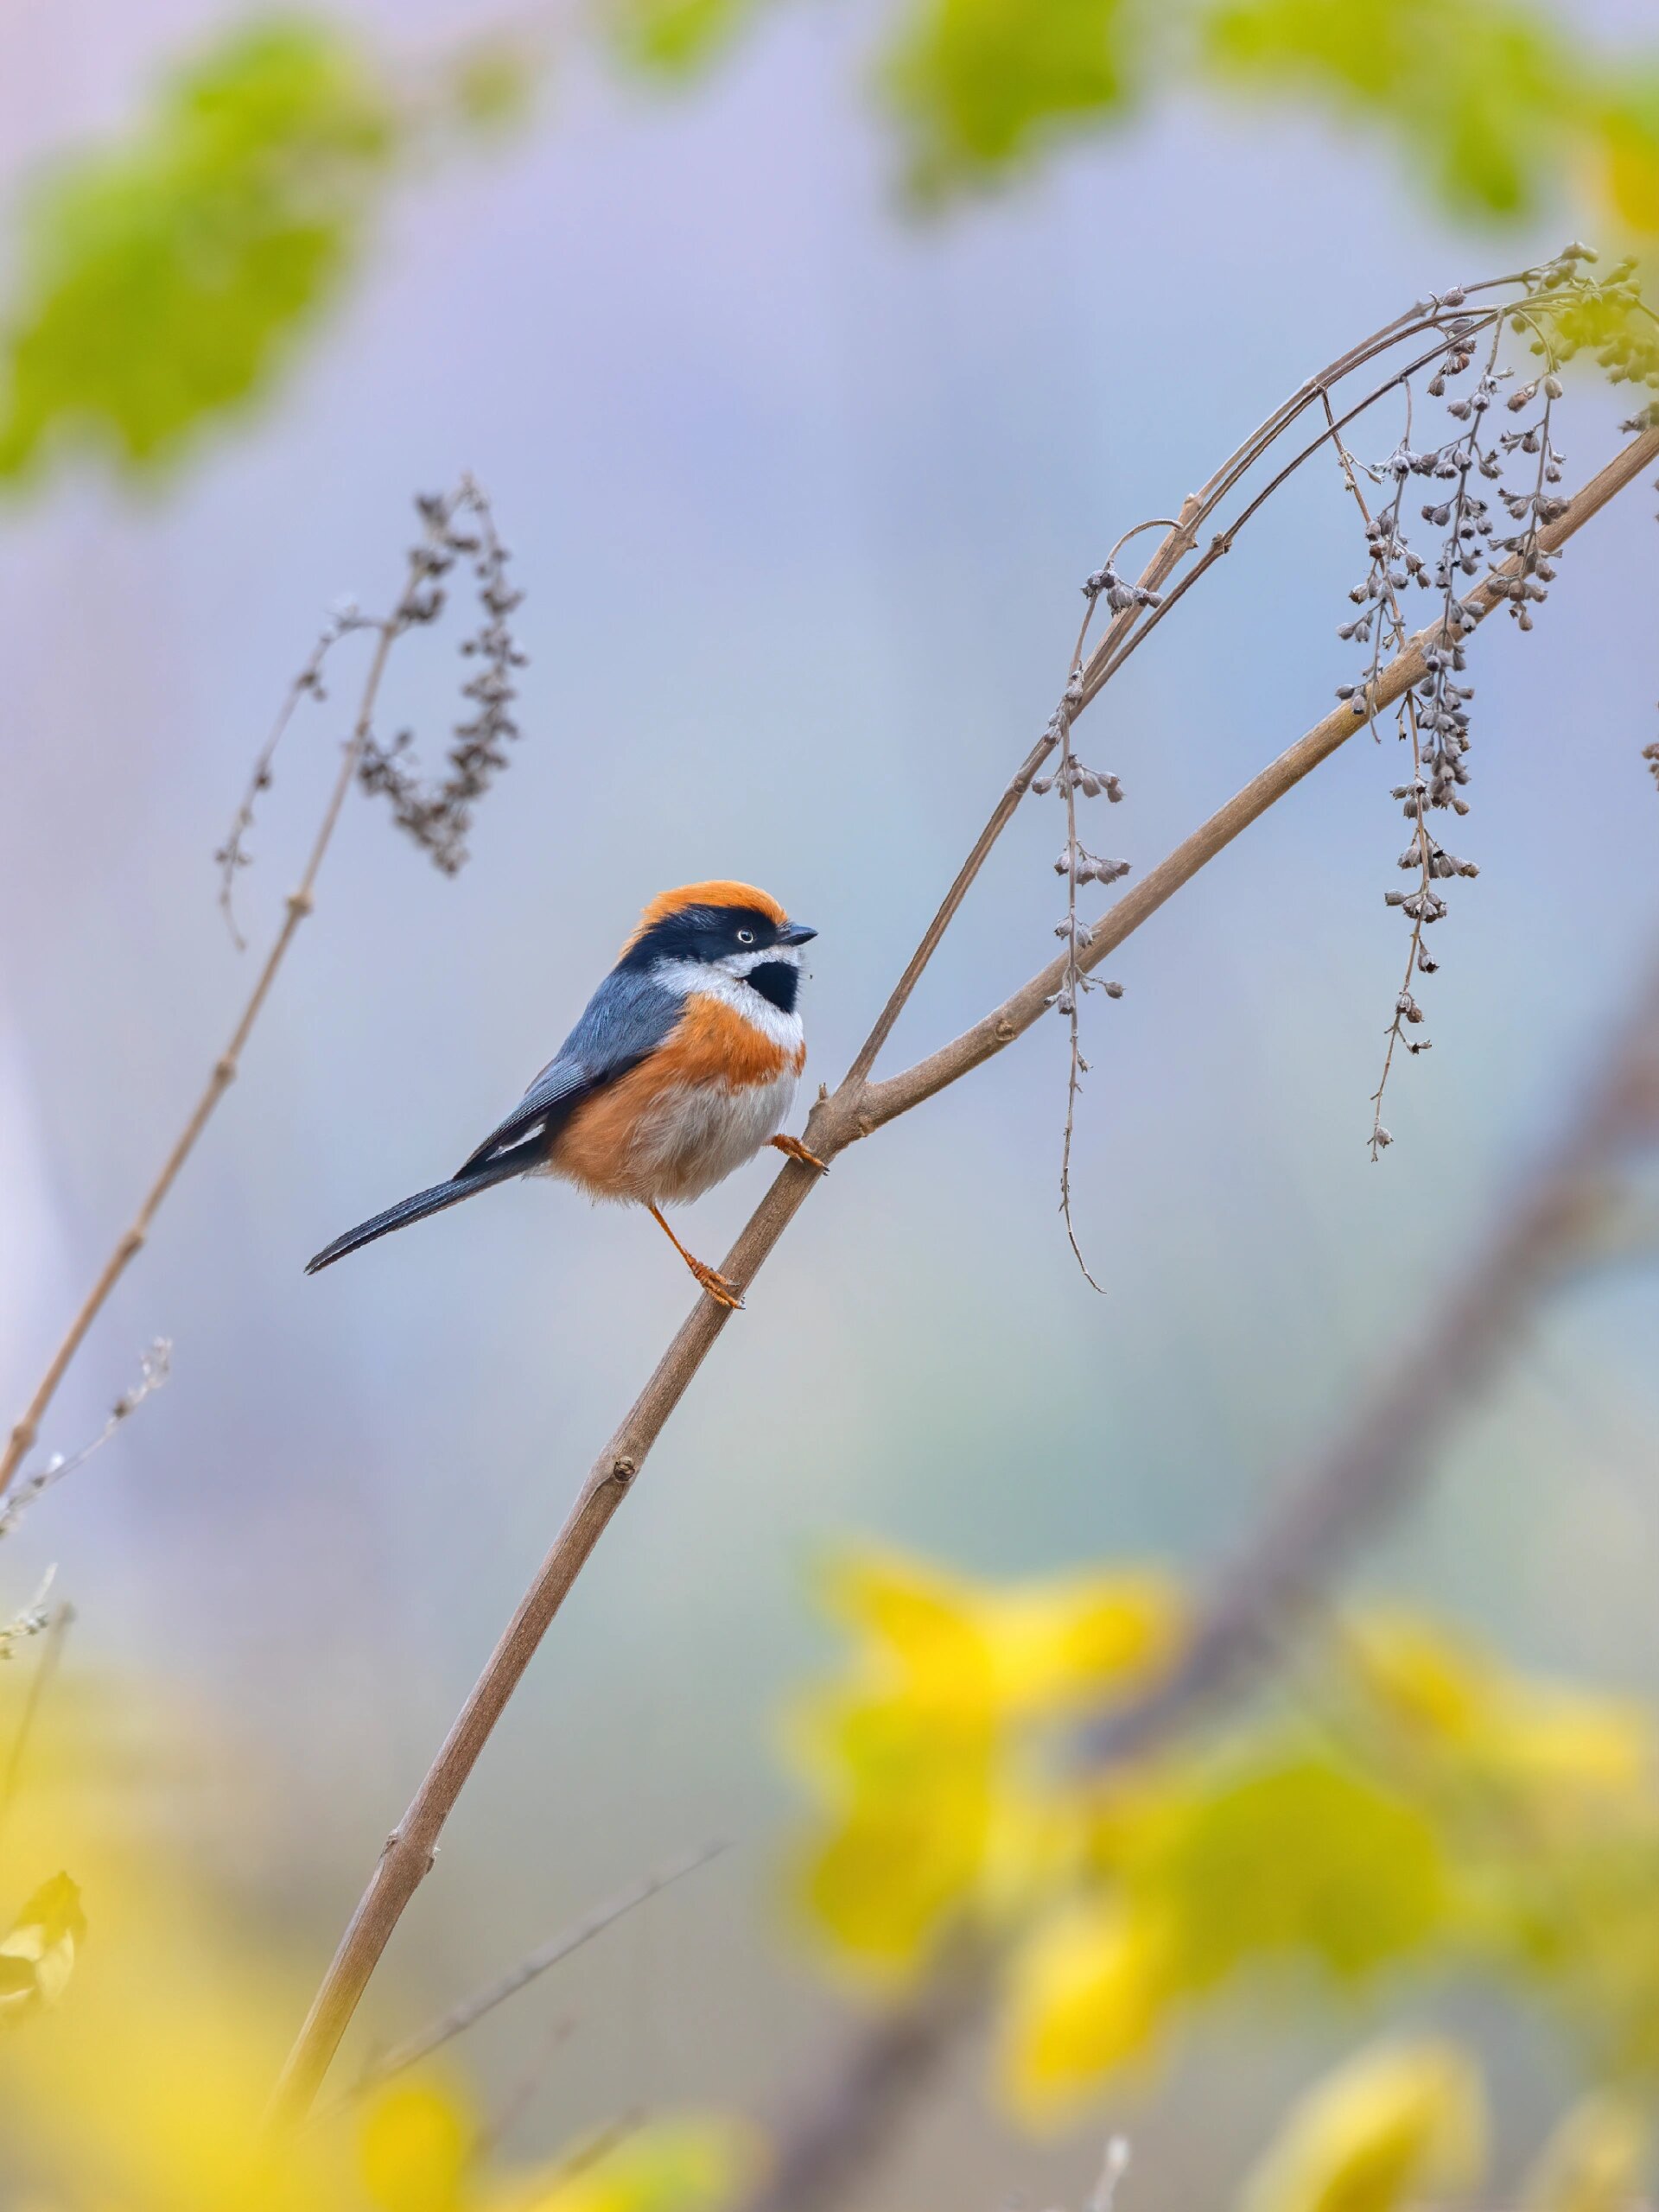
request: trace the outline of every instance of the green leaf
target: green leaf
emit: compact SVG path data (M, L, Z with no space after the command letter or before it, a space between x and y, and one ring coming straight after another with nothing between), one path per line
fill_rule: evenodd
M25 226L23 286L0 340L0 476L19 477L56 445L73 442L111 449L129 467L153 467L175 456L206 424L265 386L303 327L335 295L360 243L366 218L397 146L395 115L359 52L344 34L321 25L283 20L241 29L163 88L152 119L125 144L70 161L39 188Z
M1298 1954L1313 1957L1340 1980L1354 1980L1431 1942L1443 1929L1448 1914L1448 1880L1436 1829L1418 1807L1343 1764L1310 1755L1248 1770L1200 1789L1154 1834L1149 1856L1129 1870L1130 1886L1157 1899L1179 1932L1179 1979L1191 1989L1212 1987L1261 1955Z
M1313 96L1346 115L1387 126L1404 142L1412 167L1455 211L1512 218L1531 213L1558 181L1569 140L1588 124L1592 91L1586 72L1548 18L1523 7L1474 0L1218 0L1201 20L1209 62L1224 81L1275 95Z
M1073 134L1122 108L1133 90L1126 0L923 0L889 54L886 73L890 96L911 136L912 182L924 195L933 195L976 173L995 174L1029 162L1064 135Z
M609 35L621 58L645 72L668 78L688 78L718 58L733 44L758 11L759 0L610 0L605 20Z

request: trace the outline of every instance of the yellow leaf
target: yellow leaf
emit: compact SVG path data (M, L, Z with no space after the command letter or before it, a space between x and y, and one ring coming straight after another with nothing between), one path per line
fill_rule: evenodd
M1654 1768L1653 1727L1648 1714L1634 1702L1528 1679L1504 1668L1471 1642L1403 1614L1378 1611L1362 1616L1353 1625L1353 1646L1371 1690L1427 1739L1482 1764L1498 1778L1552 1796L1560 1792L1631 1792L1646 1786Z
M389 2089L378 2097L363 2122L360 2154L365 2186L380 2212L449 2212L460 2204L461 2184L475 2140L473 2121L452 2097L431 2084L411 2084Z
M1182 1623L1182 1610L1173 1585L1154 1574L1117 1573L1020 1585L985 1605L983 1631L990 1656L994 1697L1008 1712L1060 1713L1098 1700L1102 1692L1144 1674L1172 1653Z
M898 1670L906 1676L929 1679L969 1694L987 1672L983 1639L976 1617L983 1598L969 1583L892 1553L871 1548L843 1551L832 1560L820 1580L822 1599L830 1613L870 1639L864 1658L867 1668Z
M1605 124L1602 156L1602 195L1618 220L1629 231L1649 238L1659 234L1659 130L1654 117L1619 116L1611 117Z
M842 1552L831 1564L821 1586L828 1611L868 1639L861 1656L866 1673L899 1675L909 1683L931 1683L961 1703L988 1701L1001 1712L1058 1712L1154 1663L1172 1649L1182 1619L1178 1593L1167 1579L1147 1572L1062 1576L995 1587L950 1574L891 1553L871 1548Z
M1641 2199L1649 2147L1649 2127L1640 2113L1624 2099L1607 2092L1585 2097L1568 2112L1549 2139L1529 2177L1522 2196L1529 2212L1622 2212Z
M1427 2039L1372 2046L1325 2078L1301 2100L1244 2186L1243 2212L1387 2212L1424 2192L1459 2188L1477 2179L1484 2161L1484 2101L1477 2072L1462 2050L1449 2043Z
M1022 2118L1039 2124L1063 2117L1118 2067L1152 2050L1170 1997L1170 1932L1160 1916L1109 1899L1080 1901L1061 1907L1039 1925L1013 1959L1006 2009L1001 2071L1006 2093Z
M16 2018L58 2003L73 1969L79 1945L85 1941L86 1925L77 1884L61 1872L32 1894L3 1939L0 1937L0 2018Z

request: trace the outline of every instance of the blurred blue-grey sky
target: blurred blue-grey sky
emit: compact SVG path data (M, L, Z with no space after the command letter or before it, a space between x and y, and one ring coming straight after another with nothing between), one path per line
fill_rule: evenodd
M1279 117L1185 105L1069 156L1040 179L919 223L893 192L892 149L864 85L859 11L787 10L683 96L577 73L536 127L398 198L366 270L296 375L172 484L144 496L85 472L0 515L6 802L0 810L0 1395L18 1403L219 1050L252 957L219 923L212 865L253 751L324 609L395 590L412 493L472 469L492 493L526 592L524 734L465 873L443 881L355 798L243 1074L54 1409L47 1442L67 1447L131 1378L149 1338L175 1340L176 1379L6 1550L15 1594L51 1559L87 1650L183 1685L237 1737L259 1816L229 1821L239 1876L324 1942L560 1516L685 1306L686 1285L650 1222L514 1185L308 1282L304 1257L339 1228L437 1178L550 1053L645 896L666 883L734 873L819 926L807 1007L811 1075L833 1081L1064 674L1081 578L1144 515L1165 513L1313 365L1423 292L1526 258L1566 236L1567 215L1518 241L1437 224L1382 150ZM1077 1135L1078 1224L1107 1295L1080 1281L1055 1214L1065 1039L1057 1023L836 1166L724 1338L539 1657L400 1942L394 1986L448 1993L569 1911L676 1848L721 1827L742 1846L694 1901L619 1931L549 2131L582 2114L625 2047L646 2094L733 2100L787 2075L818 2031L775 1928L779 1702L824 1649L804 1600L815 1551L853 1532L1001 1574L1107 1557L1212 1560L1386 1359L1560 1109L1656 924L1653 517L1645 494L1620 501L1572 547L1537 632L1484 637L1463 884L1425 996L1435 1050L1396 1072L1378 1167L1363 1139L1403 939L1382 898L1401 839L1389 746L1357 741L1160 914L1113 964L1127 995L1088 1007L1093 1065ZM1573 1295L1446 1452L1433 1499L1366 1571L1567 1669L1656 1683L1655 1287L1631 1275ZM1142 868L1325 709L1351 654L1334 637L1363 566L1333 471L1308 471L1082 726L1084 757L1122 776L1104 841ZM191 0L10 10L0 146L15 186L29 162L110 125L168 56L225 18ZM1000 849L884 1064L913 1058L981 1013L1050 955L1056 819L1033 808ZM257 945L274 926L332 768L345 672L284 751L240 891ZM452 633L400 654L385 726L410 721L435 753L458 710ZM489 11L429 1L362 11L384 34L448 36ZM760 1192L746 1172L682 1224L715 1257ZM1575 400L1569 481L1616 443L1618 400ZM1161 2148L1158 2200L1220 2154Z

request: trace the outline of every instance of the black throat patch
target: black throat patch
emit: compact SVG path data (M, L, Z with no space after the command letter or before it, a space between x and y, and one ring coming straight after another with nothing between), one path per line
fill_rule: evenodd
M791 962L764 962L749 971L744 980L765 999L785 1014L792 1014L795 1010L800 978L798 968Z

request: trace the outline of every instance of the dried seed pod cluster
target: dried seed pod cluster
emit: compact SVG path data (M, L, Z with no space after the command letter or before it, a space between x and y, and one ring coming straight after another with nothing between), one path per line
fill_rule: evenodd
M445 874L456 874L467 858L465 839L474 810L508 760L507 745L520 734L511 712L516 697L515 672L527 663L508 625L523 596L507 579L508 550L497 535L487 497L469 477L463 477L450 493L416 496L423 535L410 551L405 588L389 615L371 617L348 601L334 607L311 656L290 685L274 728L255 761L247 788L226 838L214 856L220 871L219 901L233 938L242 945L232 903L237 876L251 862L247 843L258 798L271 785L275 754L302 701L327 702L322 674L329 655L342 639L361 631L378 632L387 647L409 632L436 623L445 612L449 588L443 581L460 562L470 560L476 572L480 625L461 645L461 656L481 664L461 689L476 710L455 728L446 773L434 784L423 783L414 757L412 733L403 731L386 747L368 729L357 739L357 778L363 790L390 800L396 825L416 841Z
M1383 463L1356 464L1335 435L1349 482L1364 512L1368 570L1349 595L1359 611L1337 634L1367 649L1363 680L1338 688L1357 717L1372 717L1382 666L1409 642L1403 597L1414 587L1438 601L1423 654L1424 675L1393 709L1398 736L1411 749L1411 775L1391 791L1411 828L1397 866L1416 878L1412 888L1384 894L1412 926L1407 971L1388 1030L1383 1070L1374 1099L1370 1145L1373 1159L1392 1141L1380 1114L1396 1049L1418 1055L1430 1042L1408 1034L1423 1018L1410 988L1414 976L1436 971L1423 932L1449 911L1439 885L1479 873L1476 864L1449 851L1430 825L1434 813L1468 814L1472 686L1465 682L1467 642L1478 618L1471 585L1504 605L1519 628L1529 630L1558 572L1541 535L1567 509L1560 490L1565 458L1554 440L1554 410L1563 396L1562 364L1590 342L1609 375L1659 382L1659 350L1640 327L1643 309L1625 264L1600 281L1588 275L1589 250L1575 245L1522 279L1518 300L1475 308L1458 288L1423 303L1433 330L1445 334L1423 391L1441 405L1451 429L1442 442L1415 445L1412 429L1419 407L1410 373L1396 380L1406 398L1406 433ZM1414 480L1426 491L1417 513L1437 536L1426 553L1412 544L1406 502ZM1539 367L1523 374L1501 357L1506 334L1522 335ZM1372 513L1357 480L1363 474L1384 493Z
M1424 931L1447 913L1446 886L1478 874L1477 863L1450 850L1433 826L1437 817L1468 815L1472 686L1467 680L1467 645L1478 620L1501 605L1527 631L1556 575L1552 527L1568 512L1554 416L1567 389L1561 371L1576 355L1592 355L1607 378L1659 392L1659 319L1642 299L1630 261L1598 277L1590 250L1574 244L1532 270L1421 299L1307 380L1262 423L1173 518L1138 524L1084 585L1090 615L1103 601L1110 626L1085 666L1080 637L1066 690L1036 750L1058 765L1029 785L1039 797L1058 791L1066 810L1065 840L1052 866L1067 883L1066 914L1055 929L1064 948L1051 1003L1069 1026L1071 1051L1059 1195L1069 1239L1083 1266L1071 1223L1070 1166L1077 1091L1087 1066L1080 1050L1079 1011L1085 990L1122 991L1091 976L1101 939L1077 914L1078 886L1118 881L1128 864L1099 856L1077 835L1077 798L1123 797L1117 779L1085 766L1071 747L1076 715L1237 542L1241 533L1297 470L1333 448L1365 524L1366 570L1350 594L1355 610L1338 633L1365 655L1358 679L1338 689L1358 725L1375 721L1387 701L1411 756L1408 773L1391 791L1409 827L1398 865L1414 881L1384 895L1411 927L1406 974L1395 995L1382 1078L1372 1100L1372 1157L1391 1142L1380 1109L1396 1050L1427 1050L1415 984L1437 969ZM1344 442L1348 426L1397 393L1406 399L1404 431L1384 462L1362 466ZM1116 552L1141 530L1166 532L1142 583L1129 582L1116 567ZM1403 692L1398 664L1414 642L1404 608L1414 589L1431 601L1431 620L1420 634L1421 671ZM1645 398L1624 428L1635 434L1659 426L1659 400ZM1444 414L1443 436L1424 439L1414 419L1432 401ZM1320 408L1325 427L1281 460L1285 442ZM1348 393L1361 371L1382 362L1387 372L1356 401ZM1659 742L1643 758L1659 782ZM1264 485L1251 482L1264 463L1273 471Z
M480 626L461 646L461 654L481 664L461 690L476 711L455 728L446 773L434 784L423 783L414 758L412 733L404 731L385 748L370 736L363 747L359 774L364 790L387 797L396 822L447 875L457 874L468 857L465 841L475 807L508 762L507 747L520 733L512 712L516 696L515 672L527 664L508 624L524 595L507 581L508 549L499 540L486 497L467 478L454 493L422 496L416 503L425 527L423 541L411 552L411 581L391 620L397 630L431 624L444 612L448 588L442 581L460 560L473 563L482 617Z

